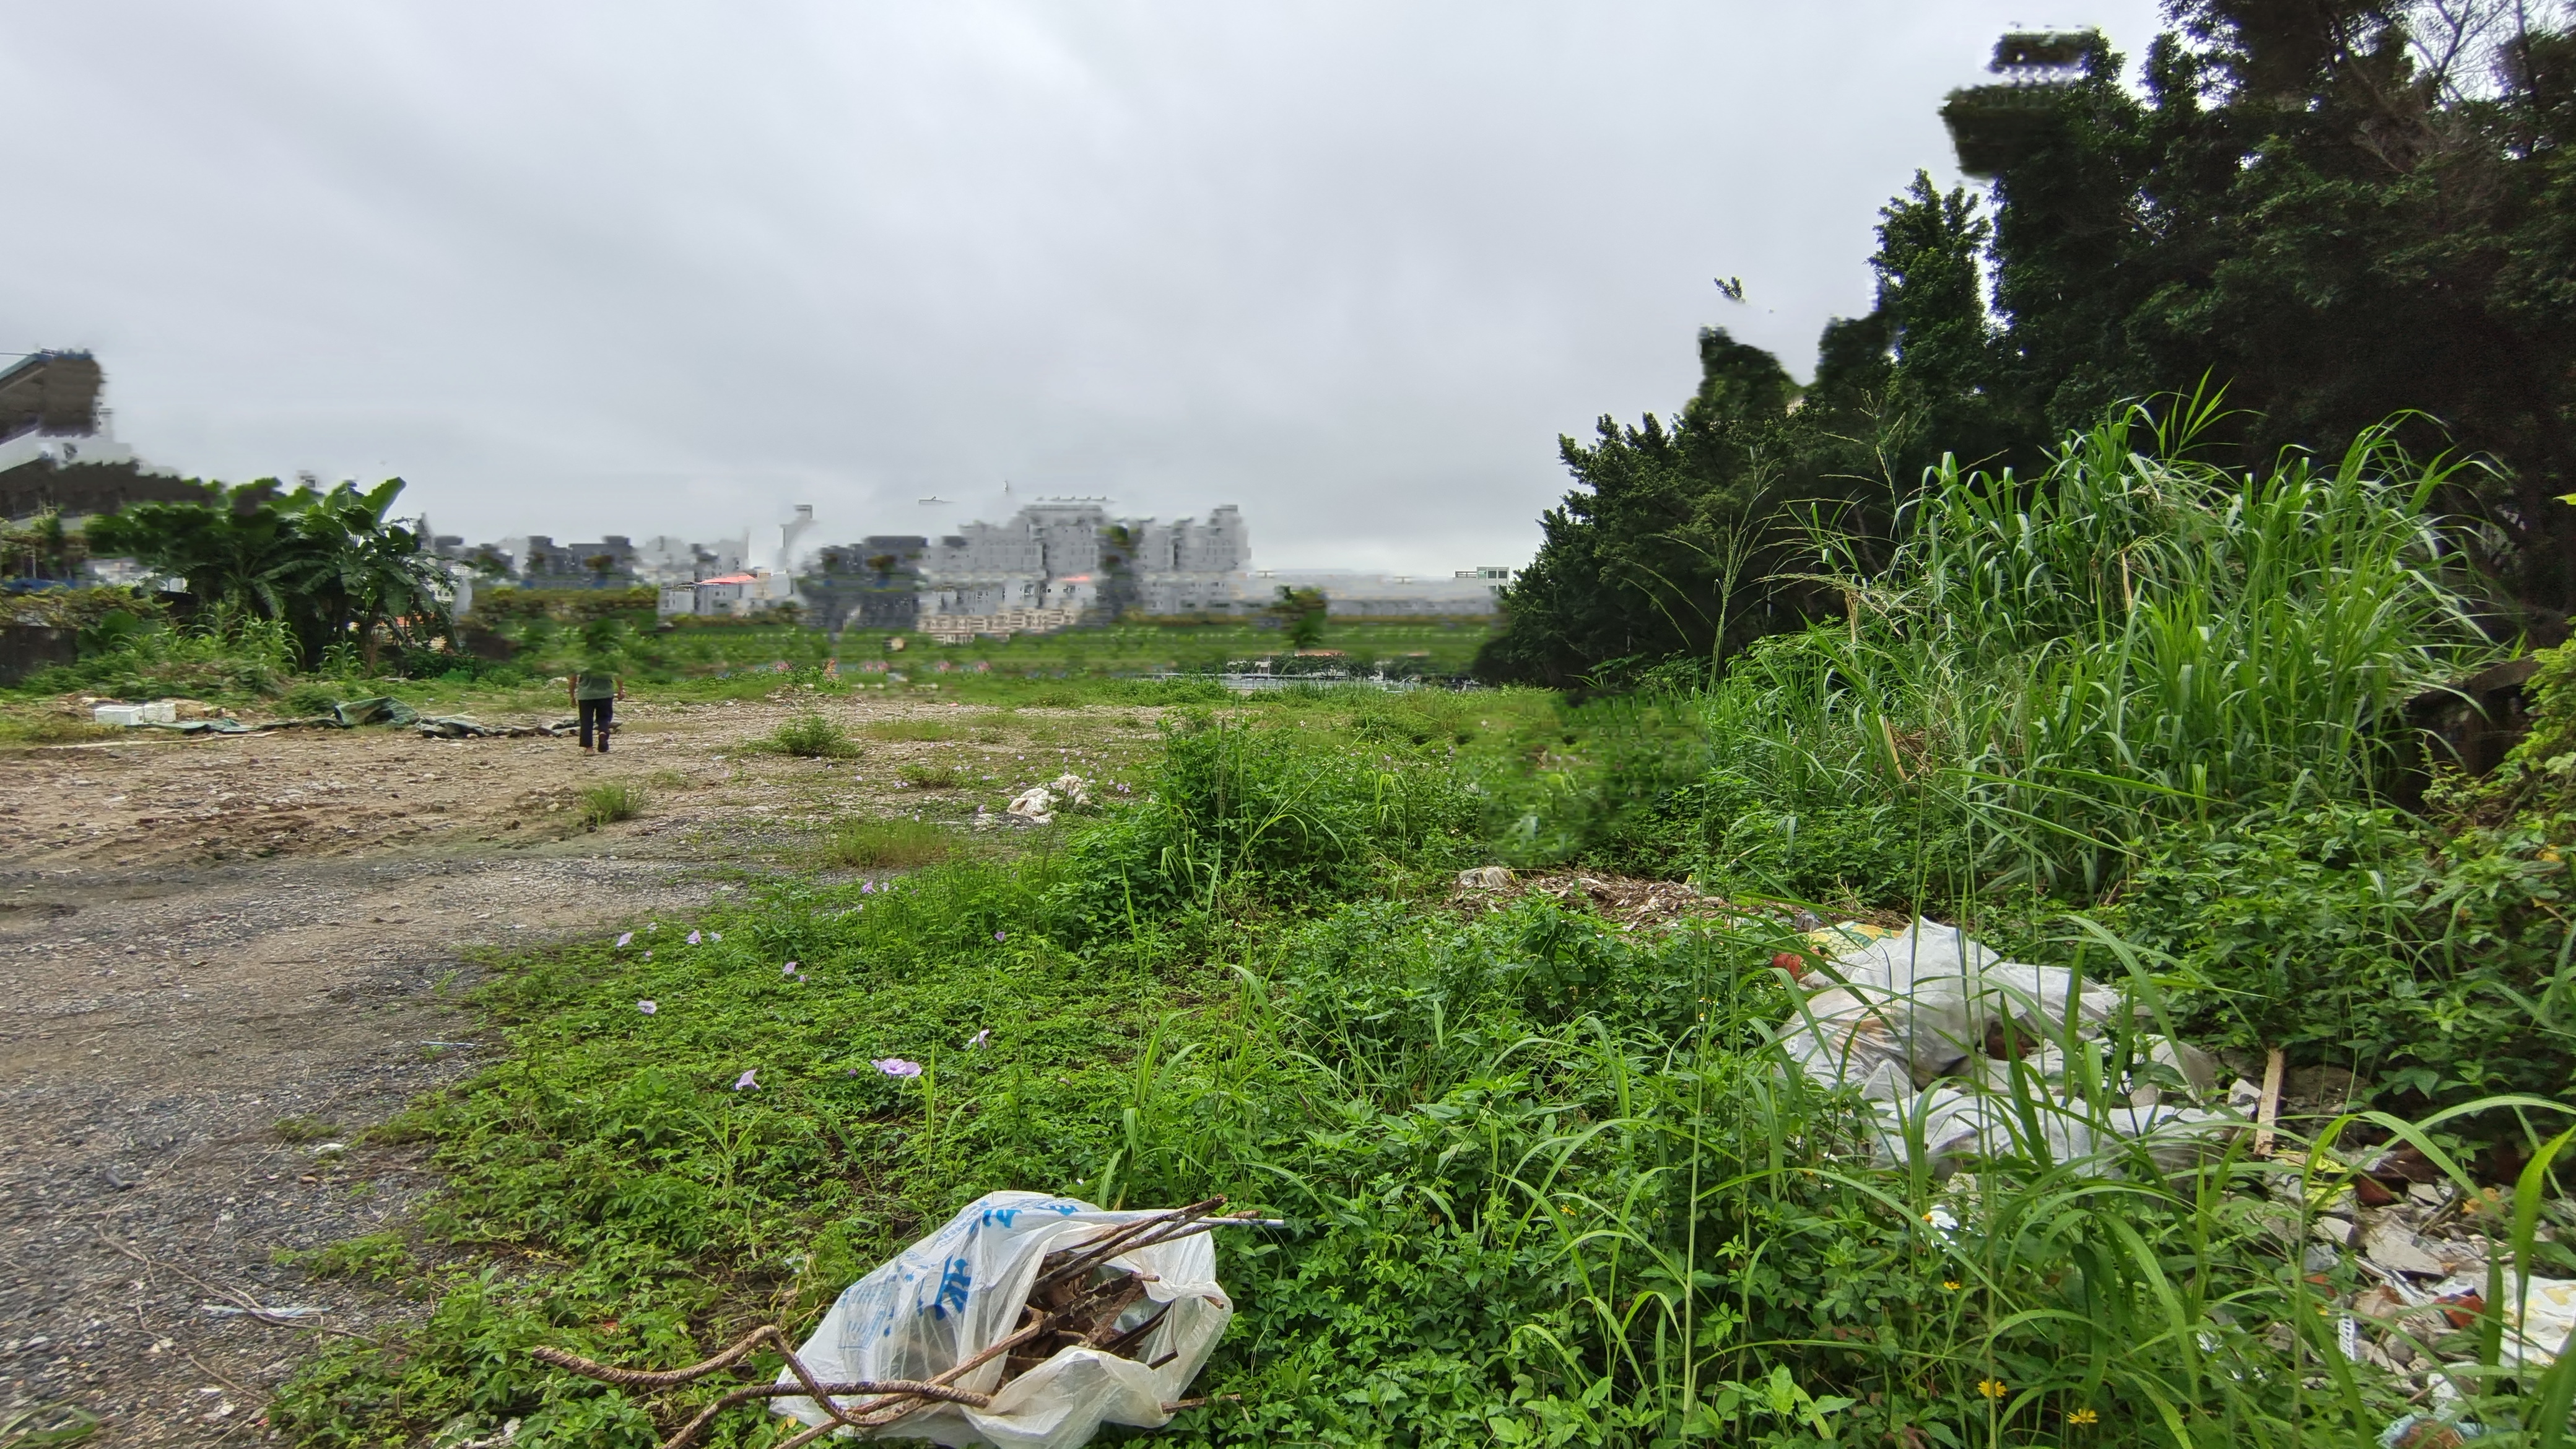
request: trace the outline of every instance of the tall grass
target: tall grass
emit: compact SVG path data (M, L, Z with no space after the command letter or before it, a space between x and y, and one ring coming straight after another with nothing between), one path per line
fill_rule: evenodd
M1717 862L1788 868L1786 886L1819 883L1795 868L1797 822L1823 809L1877 811L1884 857L1898 839L1918 890L2026 885L2098 894L2161 829L2250 808L2369 797L2403 745L2397 707L2500 653L2477 629L2460 564L2426 509L2447 471L2410 462L2380 429L2362 437L2330 468L2294 454L2270 469L2234 474L2193 458L2190 446L2208 411L2182 404L2169 420L2134 411L2071 438L2041 478L1990 477L1944 463L1906 513L1903 540L1887 569L1864 571L1856 541L1820 533L1818 578L1844 591L1848 618L1755 646L1698 705L1721 787L1749 828L1718 840Z

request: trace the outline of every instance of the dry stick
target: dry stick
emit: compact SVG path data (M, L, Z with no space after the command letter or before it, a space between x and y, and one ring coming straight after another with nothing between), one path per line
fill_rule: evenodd
M1193 1219L1225 1203L1226 1199L1220 1195L1180 1208L1138 1219L1080 1245L1068 1261L1043 1274L1033 1282L1029 1291L1033 1295L1044 1287L1088 1270L1123 1250L1133 1246L1132 1240L1153 1229L1173 1222Z
M617 1369L562 1350L541 1346L530 1351L533 1358L622 1388L668 1388L689 1382L737 1362L763 1343L774 1343L783 1355L787 1369L805 1395L813 1399L831 1419L830 1428L847 1422L842 1408L835 1403L828 1388L817 1380L776 1324L761 1325L711 1359L682 1370L659 1372ZM701 1413L664 1445L662 1449L679 1449L714 1415L712 1410Z
M1107 1352L1127 1356L1154 1329L1159 1326L1170 1310L1168 1302L1157 1312L1133 1328L1100 1340L1095 1332L1095 1346ZM1113 1318L1103 1328L1114 1327Z
M1100 1300L1133 1284L1132 1278L1124 1284L1104 1284L1083 1293L1073 1303L1008 1336L927 1382L946 1386L989 1361L1026 1342L1050 1334L1085 1311L1096 1311ZM903 1402L886 1398L870 1404L850 1406L845 1412L855 1416L851 1421L861 1427L881 1427L923 1406L922 1401ZM783 1443L776 1449L788 1449Z
M2274 1047L2268 1052L2258 1109L2257 1128L2253 1141L2252 1154L2258 1158L2269 1156L2273 1149L2285 1067L2285 1051Z
M991 1396L929 1383L897 1380L821 1384L826 1395L905 1394L978 1408L989 1407ZM786 1385L772 1382L740 1388L706 1407L686 1425L664 1442L660 1449L684 1449L703 1428L725 1410L756 1399L808 1394L804 1384ZM838 1411L826 1401L819 1401L830 1414ZM837 1427L843 1422L837 1415L828 1427Z
M94 1231L102 1243L145 1266L148 1272L155 1267L166 1267L208 1292L224 1299L243 1311L243 1315L265 1326L318 1332L353 1338L376 1347L383 1347L379 1340L366 1334L321 1323L279 1317L271 1313L252 1296L211 1282L176 1264L158 1264L130 1246L120 1243L94 1224Z
M763 1325L710 1359L680 1370L654 1371L622 1369L589 1360L565 1350L542 1346L529 1350L532 1358L624 1389L657 1389L677 1387L734 1364L781 1331L774 1325Z

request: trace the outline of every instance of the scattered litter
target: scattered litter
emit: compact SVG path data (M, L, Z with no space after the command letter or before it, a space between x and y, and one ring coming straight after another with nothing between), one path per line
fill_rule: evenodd
M1005 809L1004 822L1017 825L1040 826L1052 823L1055 800L1047 786L1039 785L1030 787L1012 800Z
M2169 1089L2202 1098L2215 1087L2215 1064L2197 1049L2150 1036L2134 1039L2148 1050L2115 1085L2126 1098L2095 1110L2076 1098L2068 1067L2079 1052L2089 1059L2094 1080L2112 1080L2103 1030L2129 1019L2129 1004L2117 991L2078 983L2068 970L2007 962L1954 928L1921 919L1903 931L1857 924L1812 930L1807 939L1827 956L1824 965L1799 980L1809 992L1779 1041L1807 1076L1822 1085L1856 1087L1876 1113L1875 1151L1882 1162L1904 1162L1917 1147L1945 1175L1972 1157L2043 1153L2057 1163L2094 1158L2107 1139L2144 1141L2160 1163L2178 1167L2242 1117L2162 1101Z
M535 736L551 736L559 733L559 727L534 725L494 725L485 723L468 716L420 716L412 723L418 733L425 738L511 738Z
M2453 1271L2450 1265L2427 1252L2422 1241L2403 1224L2389 1217L2383 1217L2364 1232L2362 1251L2372 1264L2388 1272L2416 1277L2441 1278Z
M2458 1449L2469 1440L2484 1437L2485 1429L2474 1421L2451 1421L2434 1414L2408 1413L2390 1424L2377 1439L2381 1449Z
M1469 916L1495 910L1525 895L1544 895L1569 906L1585 907L1616 923L1634 929L1694 918L1735 917L1745 915L1721 898L1706 895L1688 883L1552 872L1523 879L1502 866L1487 866L1460 873L1453 899Z
M172 724L177 722L176 704L170 701L157 701L140 704L106 703L95 705L92 710L94 723L113 726L132 727L148 724Z
M991 1033L990 1027L979 1030L969 1041L966 1045L968 1050L973 1050L984 1046L989 1040Z

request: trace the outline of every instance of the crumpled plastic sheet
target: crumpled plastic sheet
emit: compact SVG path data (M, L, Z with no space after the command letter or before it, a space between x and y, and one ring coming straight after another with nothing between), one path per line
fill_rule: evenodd
M2143 1142L2160 1163L2178 1167L2198 1154L2215 1134L2242 1121L2233 1113L2169 1104L2161 1085L2138 1083L2105 1108L2080 1101L2068 1083L2070 1056L2090 1052L2094 1078L2105 1074L2105 1029L2132 1023L2132 1007L2122 992L2076 979L2070 971L2007 961L1953 927L1919 919L1903 931L1843 928L1813 933L1829 952L1827 966L1803 980L1810 993L1780 1032L1779 1043L1808 1078L1827 1087L1856 1087L1872 1109L1874 1154L1886 1165L1907 1161L1918 1151L1943 1174L1976 1157L2040 1156L2106 1173L2121 1139ZM2184 1045L2148 1036L2149 1060L2196 1094L2210 1090L2206 1060ZM1988 1036L2001 1031L2029 1051L2017 1064L1988 1056Z

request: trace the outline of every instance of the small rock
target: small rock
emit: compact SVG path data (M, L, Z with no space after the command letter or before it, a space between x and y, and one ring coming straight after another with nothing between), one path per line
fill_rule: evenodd
M2350 1247L2355 1243L2357 1234L2355 1224L2347 1219L2335 1216L2320 1216L2310 1223L2310 1235L2321 1241L2341 1247Z

